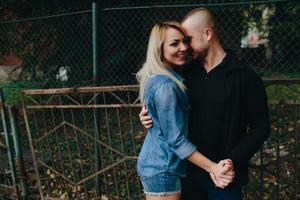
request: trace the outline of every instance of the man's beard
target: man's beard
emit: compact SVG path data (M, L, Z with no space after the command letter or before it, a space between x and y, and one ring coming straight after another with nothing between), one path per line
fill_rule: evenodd
M192 50L191 50L187 53L185 58L186 60L185 66L186 65L188 65L192 63L193 61L198 60L205 60L203 59L207 56L208 52L208 48L206 48L200 53L196 52Z
M203 59L207 56L208 52L208 48L204 48L206 49L203 49L203 51L199 53L200 52L195 53L195 52L192 53L197 55L193 56L193 58L194 60L200 58L198 59Z

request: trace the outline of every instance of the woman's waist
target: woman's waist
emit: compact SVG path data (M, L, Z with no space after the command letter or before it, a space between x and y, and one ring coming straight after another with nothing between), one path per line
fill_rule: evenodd
M171 173L180 177L185 177L186 175L186 163L183 161L176 163L176 164L174 163L171 165L167 167L162 163L156 162L155 162L152 164L146 163L142 161L139 158L138 162L137 171L139 176L144 178L154 176L158 174L163 172L167 172Z

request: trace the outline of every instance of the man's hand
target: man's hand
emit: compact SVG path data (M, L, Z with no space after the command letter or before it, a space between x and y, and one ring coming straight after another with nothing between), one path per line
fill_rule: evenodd
M227 159L225 160L221 160L218 164L214 165L210 171L210 175L212 179L215 184L215 186L223 189L226 187L233 181L235 173L233 170L233 164L231 160Z
M144 127L148 129L152 127L152 122L153 124L151 117L147 115L148 113L148 111L145 105L143 105L142 109L139 115L141 123L142 123Z

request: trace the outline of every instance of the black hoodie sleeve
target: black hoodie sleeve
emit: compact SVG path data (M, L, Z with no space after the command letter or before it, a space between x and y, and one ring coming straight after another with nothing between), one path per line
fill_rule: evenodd
M269 116L268 112L267 97L263 83L262 79L251 69L245 69L245 104L245 115L248 128L247 134L242 138L237 147L230 152L229 157L232 160L235 167L247 166L248 162L251 158L262 146L269 136L270 128Z

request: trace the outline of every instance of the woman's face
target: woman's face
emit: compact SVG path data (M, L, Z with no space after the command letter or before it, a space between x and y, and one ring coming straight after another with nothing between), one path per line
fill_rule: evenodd
M168 28L166 31L165 36L165 40L163 44L163 60L167 67L168 66L178 65L182 65L184 64L186 60L185 59L188 48L188 46L185 39L185 36L175 28Z

